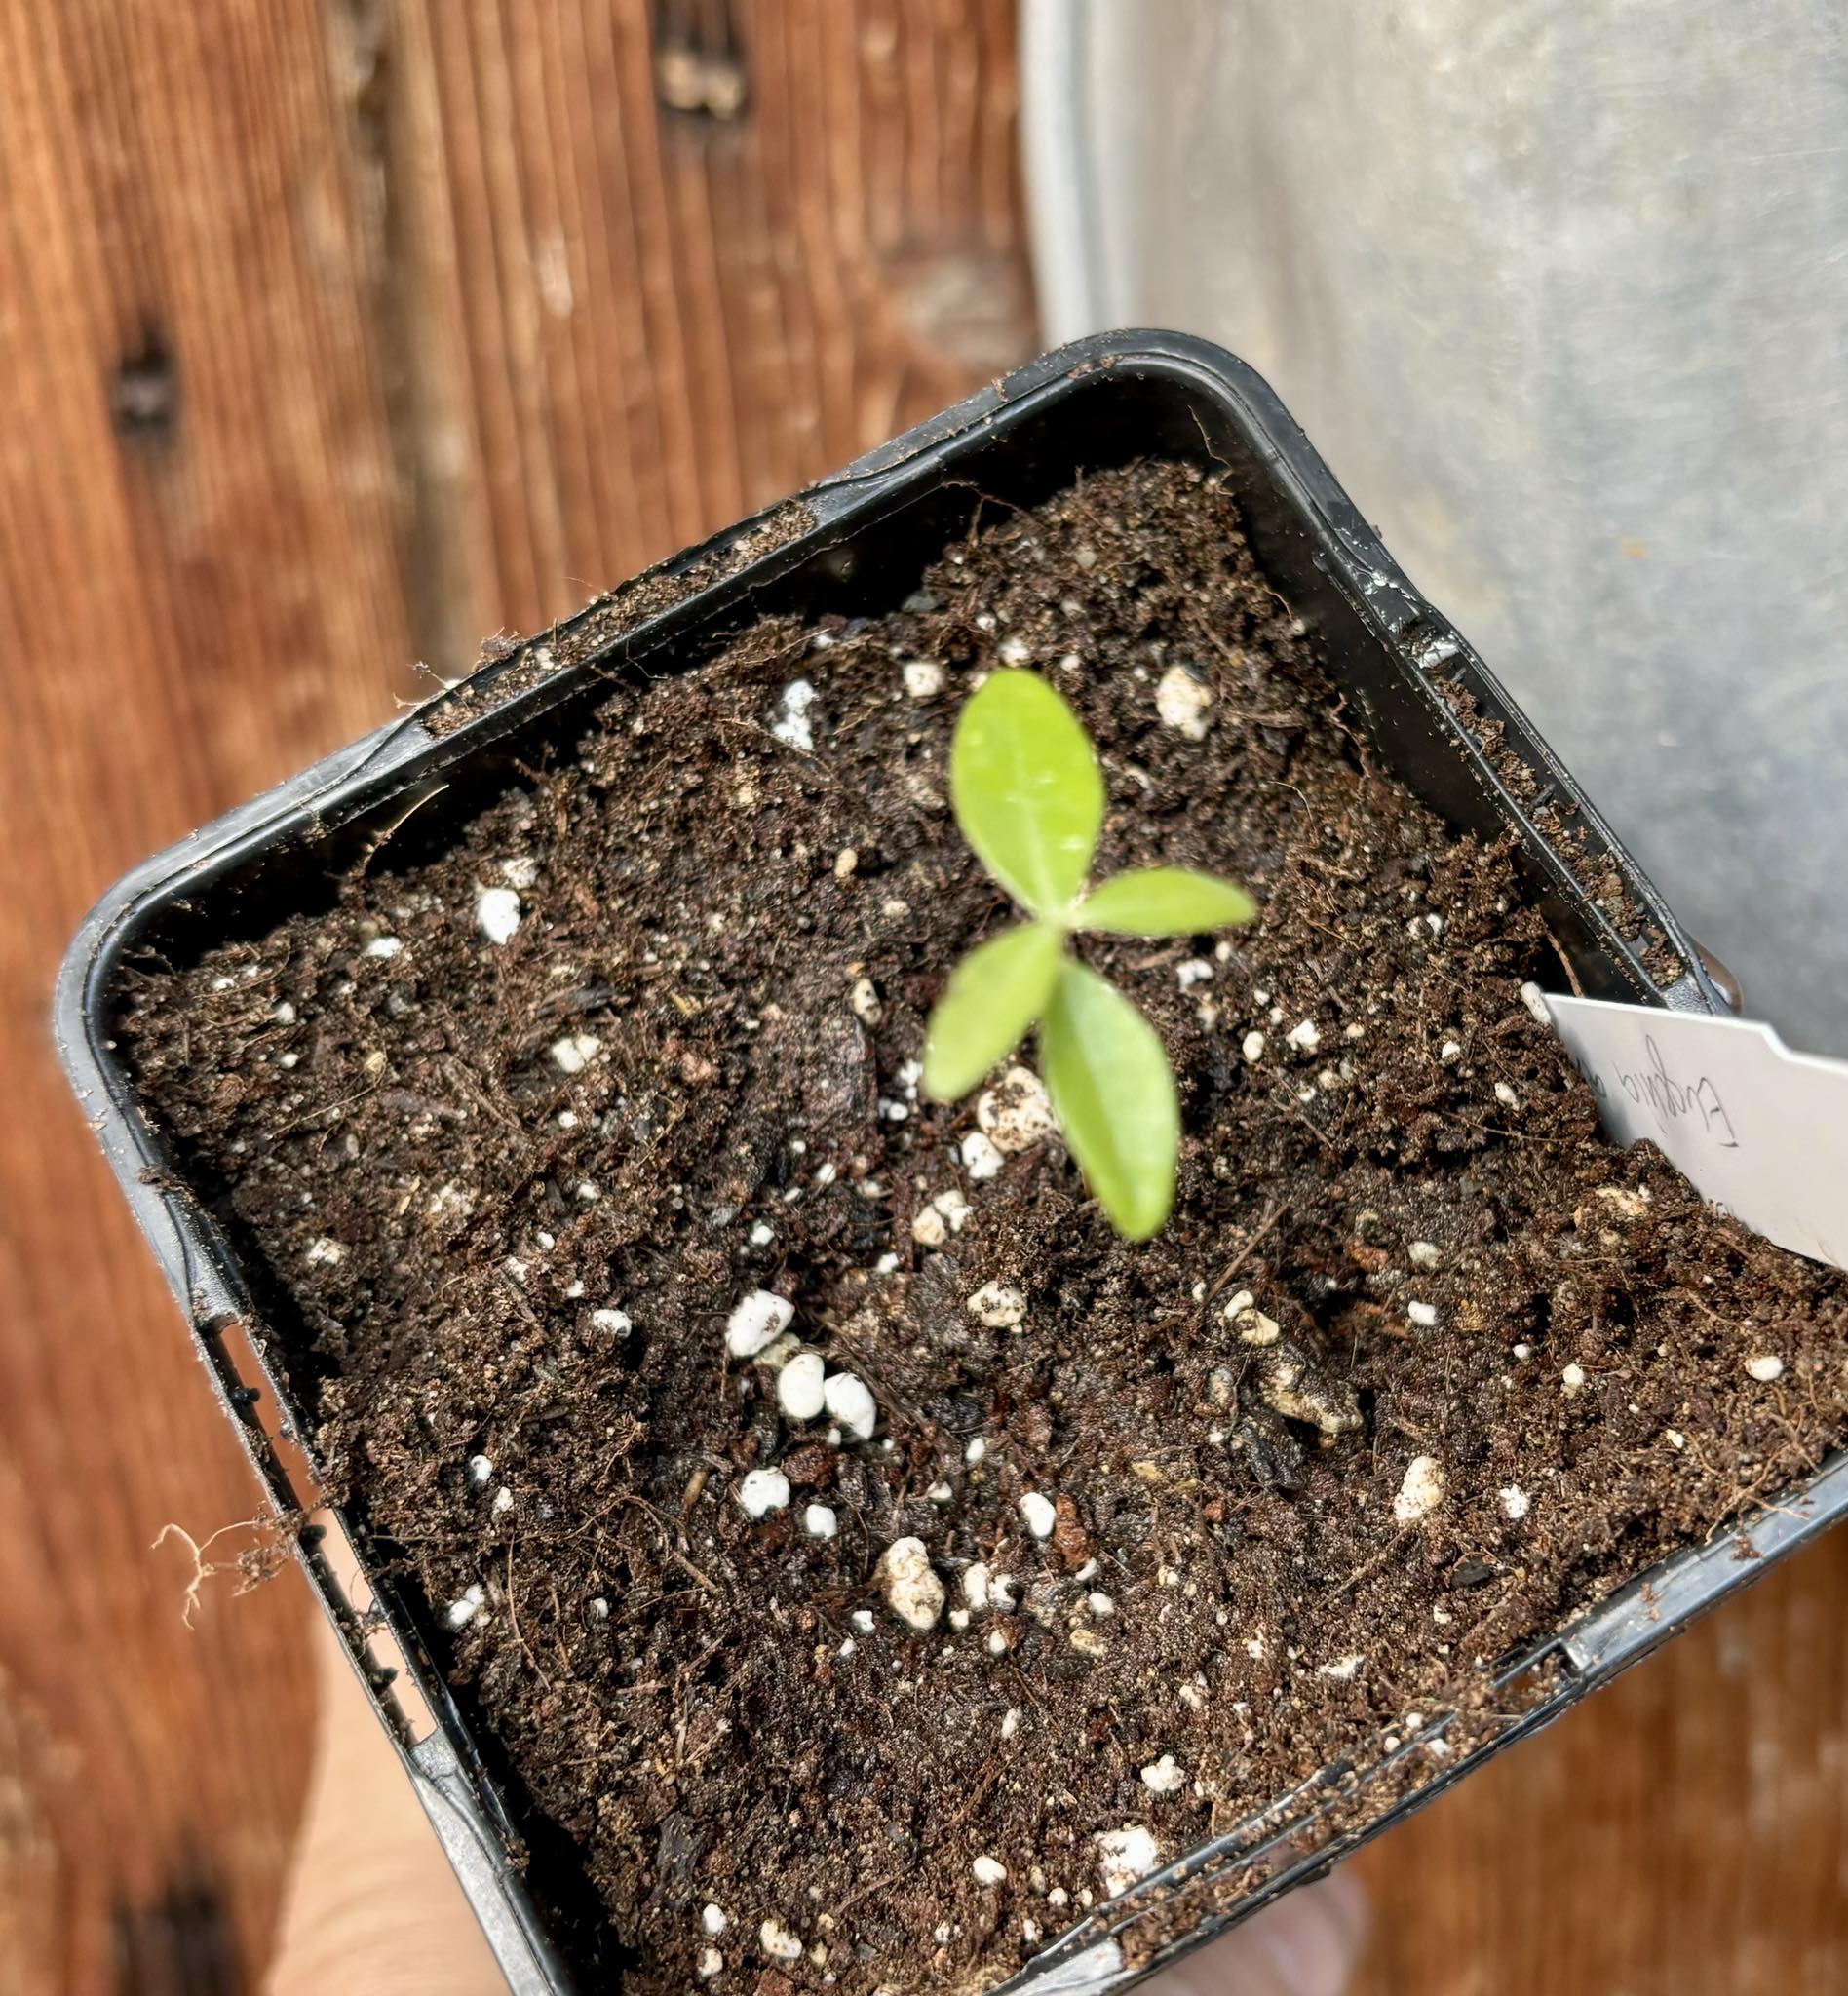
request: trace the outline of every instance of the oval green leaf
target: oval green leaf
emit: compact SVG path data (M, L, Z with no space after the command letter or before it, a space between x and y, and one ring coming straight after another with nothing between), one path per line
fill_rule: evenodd
M1091 893L1078 908L1073 921L1082 929L1147 938L1198 934L1251 922L1257 909L1248 893L1231 883L1201 872L1178 867L1159 866L1118 873Z
M957 1099L975 1087L994 1064L1012 1051L1047 1008L1058 977L1062 950L1060 934L1037 923L1010 929L972 951L955 969L930 1018L923 1059L922 1085L927 1095L943 1102Z
M1103 779L1089 738L1072 710L1049 683L1024 671L1005 670L994 672L966 703L955 729L950 757L950 795L960 828L991 875L1032 913L1061 919L1087 877L1104 813Z
M1120 1234L1133 1241L1148 1239L1163 1225L1173 1205L1180 1122L1175 1088L1159 1036L1134 1006L1101 978L1070 959L1063 964L1039 1034L1042 1073L1068 1144L1090 1188Z

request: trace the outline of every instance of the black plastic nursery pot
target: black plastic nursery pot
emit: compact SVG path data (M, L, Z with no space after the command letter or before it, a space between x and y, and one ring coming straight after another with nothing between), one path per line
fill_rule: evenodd
M56 1030L70 1080L191 1327L210 1378L346 1646L516 1992L565 1992L576 1986L528 1881L548 1854L511 1805L443 1676L438 1616L373 1558L360 1520L318 1506L319 1479L290 1382L261 1355L258 1281L231 1237L187 1189L185 1158L167 1153L112 1036L127 961L148 951L180 965L222 937L254 934L311 900L412 808L461 819L544 744L570 744L613 677L658 676L702 663L723 637L769 614L874 613L894 606L982 505L1039 503L1080 475L1155 452L1214 467L1236 495L1256 558L1307 627L1377 759L1456 828L1516 841L1518 863L1584 993L1713 1013L1725 1000L1670 911L1467 644L1402 575L1262 380L1221 350L1171 332L1102 335L1055 352L881 448L784 507L740 525L508 655L412 715L360 741L153 859L116 886L85 922L62 967ZM1367 1764L1324 1766L1263 1812L1186 1854L1050 1940L1008 1991L1100 1991L1124 1986L1247 1916L1567 1708L1833 1519L1848 1502L1848 1466L1837 1458L1742 1525L1636 1578L1593 1613L1500 1667L1493 1725L1432 1712ZM1153 1944L1124 1945L1142 1922Z

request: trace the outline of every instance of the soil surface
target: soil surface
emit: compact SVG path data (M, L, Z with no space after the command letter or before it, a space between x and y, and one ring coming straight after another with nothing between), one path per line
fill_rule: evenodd
M1607 1147L1587 1092L1520 991L1560 968L1503 854L1455 837L1367 763L1300 631L1250 561L1230 499L1193 469L1149 464L1089 481L949 551L902 611L861 627L760 627L691 676L611 695L593 733L435 850L389 843L320 910L184 969L138 972L120 1027L183 1168L270 1270L272 1333L319 1428L327 1473L420 1589L466 1707L501 1744L540 1837L568 1837L605 1908L602 1959L634 1991L956 1988L997 1981L1134 1873L1241 1821L1332 1758L1375 1761L1435 1712L1480 1703L1484 1669L1811 1468L1845 1431L1845 1283L1712 1214L1656 1152ZM963 846L943 800L949 728L976 672L1001 660L1043 669L1079 708L1103 753L1112 804L1099 864L1192 863L1246 882L1262 915L1227 940L1084 944L1158 1024L1176 1066L1186 1130L1174 1221L1148 1246L1115 1240L1040 1115L1030 1075L952 1109L917 1099L915 1058L948 965L1011 912ZM791 1306L788 1333L754 1358L728 1352L728 1322L756 1290ZM808 1419L816 1370L869 1388L864 1438L851 1382Z

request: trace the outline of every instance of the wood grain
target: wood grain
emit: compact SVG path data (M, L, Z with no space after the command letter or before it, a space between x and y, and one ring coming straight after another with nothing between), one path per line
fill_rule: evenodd
M426 655L446 674L465 668L483 633L543 626L600 588L844 462L1030 353L1032 326L1019 218L1011 8L992 0L778 0L749 7L561 4L528 15L482 1L407 0L389 11L378 151L388 164L387 234L411 249L398 342L419 379L412 449L423 487L449 524L439 553L441 609L418 633ZM682 45L712 40L735 51L745 106L735 118L665 111L657 100L657 11Z
M0 565L9 776L0 786L0 844L9 871L0 940L0 1064L8 1094L0 1161L0 1987L22 1991L230 1986L259 1960L303 1770L309 1716L299 1639L303 1597L292 1582L238 1603L214 1592L193 1631L180 1621L186 1558L149 1546L170 1519L201 1536L253 1512L253 1485L199 1377L182 1329L54 1068L46 1017L52 970L84 906L126 865L378 716L408 648L396 571L389 451L314 17L254 7L188 10L86 6L0 9L0 71L10 82L0 155L0 338L10 413L0 432Z
M44 1009L57 955L89 900L136 858L384 716L415 686L407 661L452 675L489 633L543 625L590 593L856 454L1021 357L1032 340L1016 174L1013 9L1007 0L0 0L0 348L11 416L0 432L0 685L13 760L0 791L0 1059L10 1113L0 1129L0 1993L250 1988L265 1957L304 1772L311 1691L292 1579L238 1600L214 1585L192 1631L178 1617L187 1559L148 1544L170 1518L201 1535L250 1514L253 1489L51 1061ZM1368 1994L1536 1996L1578 1984L1636 1995L1839 1987L1848 1979L1843 1743L1848 1705L1848 1540L1838 1536L1386 1841L1364 1861L1379 1905Z

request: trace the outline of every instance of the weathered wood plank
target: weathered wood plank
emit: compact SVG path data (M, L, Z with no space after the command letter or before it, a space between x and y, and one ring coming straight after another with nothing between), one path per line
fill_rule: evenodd
M55 1072L46 1018L51 977L63 943L94 895L135 859L374 719L405 679L390 457L318 19L312 7L120 8L87 4L0 10L0 69L11 85L0 153L0 338L11 414L0 430L0 575L10 773L0 791L7 887L0 930L0 1065L9 1094L0 1160L0 1481L10 1521L0 1549L0 1989L178 1988L182 1967L240 1976L260 1960L306 1753L309 1678L298 1654L303 1600L293 1584L237 1603L214 1592L192 1631L179 1618L187 1559L149 1544L170 1519L202 1536L253 1512L253 1486L201 1384L181 1327Z
M512 19L492 0L402 0L389 11L388 68L399 77L404 136L389 153L426 162L398 175L399 230L420 246L407 306L418 359L435 361L421 419L427 442L454 465L457 521L439 666L460 671L481 633L540 627L604 585L831 469L1028 354L1033 338L1019 214L1011 8L991 0L781 0L735 7L565 1ZM724 116L664 108L660 70L689 50L729 80Z

